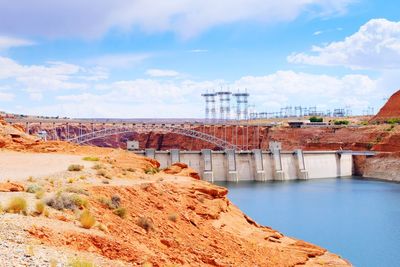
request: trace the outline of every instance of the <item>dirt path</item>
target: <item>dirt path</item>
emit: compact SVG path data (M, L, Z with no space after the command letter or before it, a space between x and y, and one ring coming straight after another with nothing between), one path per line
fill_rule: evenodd
M73 155L36 153L27 153L7 151L0 151L0 181L5 181L9 179L13 181L25 180L30 176L36 177L47 176L61 172L66 171L69 165L76 164L84 165L87 169L93 164L82 160L82 156Z

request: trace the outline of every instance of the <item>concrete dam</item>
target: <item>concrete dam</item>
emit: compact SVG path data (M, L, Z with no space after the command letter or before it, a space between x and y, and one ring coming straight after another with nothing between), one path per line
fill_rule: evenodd
M148 157L153 158L160 162L160 167L164 168L176 162L183 162L198 171L203 180L212 182L217 181L261 181L284 180L347 177L353 175L353 155L369 155L369 152L337 151L303 151L299 149L294 151L280 151L280 143L270 144L270 150L266 151L256 149L249 151L237 151L233 150L217 151L206 149L199 151L181 151L178 149L172 149L168 151L157 151L153 149L147 149L143 151L136 151L135 153Z

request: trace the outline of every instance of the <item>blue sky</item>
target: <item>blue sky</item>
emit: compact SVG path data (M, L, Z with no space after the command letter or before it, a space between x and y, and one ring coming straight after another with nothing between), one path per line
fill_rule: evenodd
M288 105L317 106L322 110L351 106L354 114L360 114L369 106L379 109L387 98L400 87L400 6L397 1L357 0L283 0L279 1L261 0L222 0L218 1L198 0L187 1L183 0L157 1L146 0L92 1L56 1L48 0L28 1L17 0L13 1L0 1L0 110L17 113L78 117L203 117L204 105L200 94L207 90L229 89L233 91L248 89L250 100L257 112L272 112Z

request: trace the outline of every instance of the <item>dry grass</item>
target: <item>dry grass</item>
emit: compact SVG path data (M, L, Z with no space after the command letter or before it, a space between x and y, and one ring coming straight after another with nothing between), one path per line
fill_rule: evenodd
M81 171L85 168L84 167L83 165L76 164L72 164L68 167L68 171Z
M90 261L82 259L76 258L70 261L68 266L73 267L95 267L95 265Z
M45 193L43 190L40 190L36 192L35 195L36 199L42 199Z
M31 184L33 185L29 185L26 190L26 192L31 193L35 193L43 189L42 188L42 187L36 184Z
M121 207L118 208L113 211L113 213L122 218L126 218L126 214L127 212L125 208Z
M27 204L26 200L22 197L13 197L8 204L6 211L10 213L21 213L26 214L27 208Z
M154 229L153 223L150 218L149 218L145 216L141 216L141 218L140 216L137 222L137 225L141 227L147 231L145 232L147 232Z
M92 169L97 170L99 170L105 168L104 165L100 164L95 164L92 168Z
M111 175L105 170L104 169L100 169L98 170L97 170L96 174L103 177L107 179L112 179Z
M99 161L99 158L97 157L91 156L87 156L83 158L83 160L88 161L93 161L91 162L98 161Z
M36 178L35 180L32 176L29 176L27 180L29 182L36 182Z
M45 203L42 201L37 201L35 207L36 213L39 214L43 214L43 213L45 209Z
M98 224L98 226L96 227L100 228L98 229L106 233L110 232L109 231L108 227L104 224L100 224L102 223Z
M95 217L91 214L89 210L87 210L87 209L83 211L79 219L80 222L83 228L88 229L89 229L95 225L96 221Z
M75 210L78 208L88 207L89 205L87 199L81 197L80 195L72 193L58 192L59 193L50 196L46 198L45 203L49 206L55 209L60 210L67 209L71 210Z
M169 215L168 218L170 221L175 222L177 221L177 216L178 218L177 214L173 213Z

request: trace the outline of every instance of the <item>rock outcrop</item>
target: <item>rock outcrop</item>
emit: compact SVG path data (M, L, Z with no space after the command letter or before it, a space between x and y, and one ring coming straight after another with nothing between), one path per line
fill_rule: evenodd
M380 110L377 115L372 118L370 122L385 122L391 119L400 119L400 90L399 90L391 96L385 104Z

